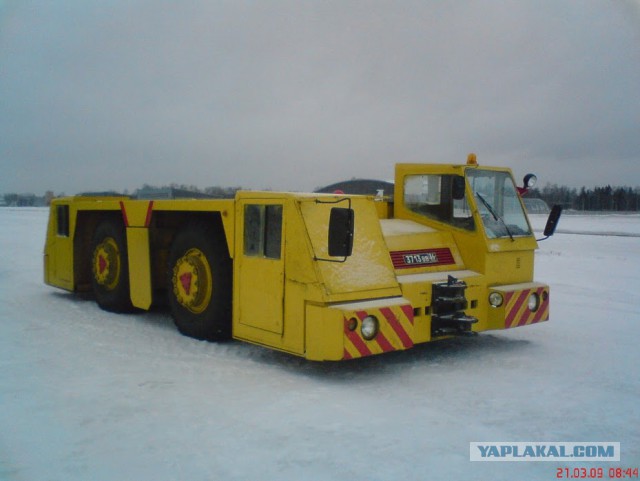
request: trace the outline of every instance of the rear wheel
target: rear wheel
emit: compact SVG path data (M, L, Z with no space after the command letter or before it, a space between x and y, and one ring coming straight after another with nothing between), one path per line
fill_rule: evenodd
M211 340L223 340L231 337L231 262L223 235L208 224L195 224L189 226L177 235L171 246L168 261L169 300L174 321L180 332L193 338Z
M129 312L133 310L130 298L129 286L128 259L126 247L126 234L123 226L115 221L103 221L96 229L93 237L91 250L92 254L91 262L92 270L92 287L98 305L105 310L115 312Z

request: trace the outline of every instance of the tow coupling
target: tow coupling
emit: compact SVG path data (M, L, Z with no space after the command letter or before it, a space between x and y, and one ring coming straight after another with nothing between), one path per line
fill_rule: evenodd
M471 330L473 324L477 323L478 319L468 315L463 311L468 308L468 303L464 293L468 285L463 281L449 275L446 282L433 284L432 297L432 318L431 329L433 337L448 335L470 335L474 333Z

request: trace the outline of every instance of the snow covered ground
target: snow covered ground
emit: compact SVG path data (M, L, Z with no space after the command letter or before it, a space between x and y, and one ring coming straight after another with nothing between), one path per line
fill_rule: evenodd
M197 341L178 335L167 312L158 311L137 315L116 315L101 311L93 302L43 285L41 269L47 210L2 208L0 212L0 480L337 480L555 480L557 467L598 466L607 467L640 467L640 237L559 233L542 244L536 262L536 277L552 284L551 321L540 325L430 344L409 351L346 363L324 364L309 362L239 342L216 344ZM620 441L621 463L469 462L469 443L473 441ZM640 215L619 216L565 216L559 225L562 232L640 235ZM545 219L534 218L535 226L541 231Z

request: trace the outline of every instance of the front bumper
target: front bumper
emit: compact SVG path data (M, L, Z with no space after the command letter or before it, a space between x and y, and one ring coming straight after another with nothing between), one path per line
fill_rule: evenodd
M405 298L388 298L376 300L342 303L325 306L307 305L306 354L307 359L318 360L346 360L374 355L392 351L409 349L414 346L414 324L413 307ZM377 333L372 339L367 339L363 331L363 326L367 317L374 317L378 328Z
M496 307L492 306L488 306L489 314L489 323L492 329L506 329L524 326L549 320L550 291L548 285L539 283L527 283L521 284L498 286L489 288L489 293L496 292L502 295L503 301L501 305ZM533 309L529 304L529 300L533 295L538 301Z
M433 315L429 304L426 308L416 307L405 297L391 298L324 305L310 304L306 305L305 358L312 360L346 360L412 348L415 344L443 338L449 335L430 336ZM543 322L549 320L549 285L531 282L519 284L485 287L471 284L465 291L465 308L459 312L475 323L469 323L470 331L478 332L490 330L501 330ZM378 334L368 340L361 330L366 317L374 316L378 326ZM487 298L493 292L501 294L502 301L499 306L491 306ZM532 296L536 299L535 303L528 303Z

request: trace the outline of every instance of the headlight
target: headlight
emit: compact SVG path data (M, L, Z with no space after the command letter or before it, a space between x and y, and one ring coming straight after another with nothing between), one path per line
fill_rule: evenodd
M496 292L492 292L489 296L489 301L490 305L494 307L498 307L502 305L503 303L503 297L500 293Z
M539 298L537 294L533 293L529 296L528 301L528 306L529 310L533 312L537 310L539 306Z
M365 340L371 340L377 336L379 328L379 323L376 317L369 315L362 320L361 328L361 332L362 336Z

